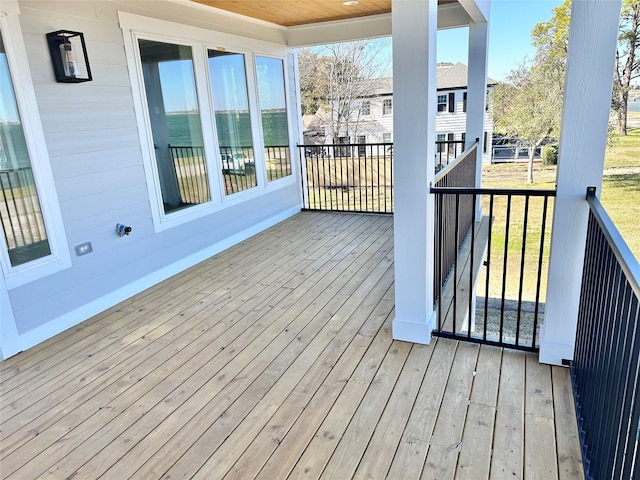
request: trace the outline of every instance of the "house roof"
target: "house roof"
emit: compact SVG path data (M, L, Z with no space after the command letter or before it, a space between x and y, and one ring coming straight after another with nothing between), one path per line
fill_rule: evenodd
M443 90L458 89L467 87L468 79L468 66L458 61L457 63L439 63L437 66L437 90ZM385 95L391 95L393 92L393 77L371 80L372 87L370 91L372 96ZM487 85L490 86L497 84L497 81L487 76Z
M448 63L441 63L437 65L437 89L441 90L445 89L462 88L466 87L468 84L468 66L460 62L454 64ZM488 86L493 86L498 82L487 76L487 82Z

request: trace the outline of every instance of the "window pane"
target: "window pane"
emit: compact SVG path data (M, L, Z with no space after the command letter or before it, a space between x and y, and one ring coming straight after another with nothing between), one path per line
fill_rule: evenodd
M5 243L11 265L16 266L51 254L40 203L34 180L30 159L7 61L5 47L0 34L0 218L3 230Z
M215 114L215 121L220 151L221 169L224 181L224 190L226 195L257 186L255 170L255 165L245 67L244 55L230 52L208 50L210 82Z
M390 99L384 99L383 102L383 115L391 115L392 113L392 100Z
M256 56L256 65L258 89L264 141L267 176L269 182L292 174L289 146L288 126L286 104L284 77L284 65L281 59Z
M211 200L194 75L191 47L139 39L139 45L157 167L165 213L207 202Z

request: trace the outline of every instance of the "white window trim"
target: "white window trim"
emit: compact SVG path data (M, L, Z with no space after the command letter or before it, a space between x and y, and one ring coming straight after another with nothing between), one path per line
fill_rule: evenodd
M154 228L157 232L176 227L240 203L263 196L267 192L286 187L298 182L297 158L292 125L292 105L289 98L288 82L287 47L257 40L119 11L118 16L123 35L136 116L142 149L146 180L149 190ZM150 128L147 103L144 97L144 86L137 43L139 38L192 46L194 69L205 151L208 164L212 168L208 168L211 197L210 202L165 214L153 152L153 139ZM213 104L209 84L209 74L206 51L208 49L222 48L245 55L249 104L252 112L251 121L254 144L254 158L261 168L256 168L258 186L230 195L223 195L223 180L220 170L216 135L208 135L207 131L215 131ZM282 59L284 67L285 93L287 102L289 141L292 175L268 182L266 178L262 132L259 116L255 67L255 55Z
M382 116L389 116L393 115L393 102L392 98L384 98L386 99L382 99ZM385 112L385 103L389 101L389 111Z
M7 54L7 58L31 163L32 170L39 198L51 254L45 257L17 266L11 266L4 238L0 238L2 249L0 253L0 261L7 288L11 289L65 269L72 265L58 199L43 130L40 118L19 20L19 7L15 2L4 1L0 13L0 25Z
M281 60L283 63L283 74L285 102L287 110L287 124L289 143L289 147L292 175L269 181L267 180L266 167L266 162L263 162L261 169L265 187L267 191L289 185L297 181L295 157L297 159L297 146L291 144L294 137L295 128L293 124L293 115L291 114L290 91L288 72L287 56L274 54L273 52L254 50L252 53L252 59L253 79L248 83L253 83L256 105L256 117L259 128L259 135L258 144L261 152L264 152L264 138L262 126L262 120L257 81L257 64L256 57L260 56L263 57ZM257 143L254 138L254 145Z

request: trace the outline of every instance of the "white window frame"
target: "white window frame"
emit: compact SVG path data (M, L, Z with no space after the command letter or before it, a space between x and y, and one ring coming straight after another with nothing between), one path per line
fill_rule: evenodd
M225 47L224 51L240 54L244 57L245 72L252 140L253 142L254 160L256 167L256 176L257 186L228 195L224 195L224 178L221 174L222 168L222 160L219 155L220 149L219 140L215 134L211 139L203 133L205 145L210 141L215 162L218 190L211 188L212 200L216 203L235 204L238 198L245 196L251 196L254 190L266 185L266 167L264 161L260 162L262 168L258 168L257 162L263 155L263 144L261 122L259 118L259 109L257 97L257 87L255 75L250 72L255 71L255 52L241 48ZM205 42L204 58L206 63L206 93L209 102L211 127L212 131L217 132L216 125L214 103L210 88L210 71L208 63L208 55L207 50L217 50L220 46ZM207 150L205 149L208 158Z
M368 100L363 100L361 104L361 114L364 116L370 116L371 114L371 102Z
M293 107L289 100L288 68L287 47L262 41L119 11L118 16L123 35L128 66L147 182L152 208L152 215L155 231L158 232L179 226L237 204L262 196L268 192L298 183L298 170L296 162L295 130L292 125ZM190 46L192 50L195 78L211 196L211 201L168 213L164 212L153 146L138 45L139 38ZM217 136L215 132L215 117L210 89L207 49L220 49L244 54L257 179L257 186L231 195L224 195ZM282 59L286 101L288 117L287 122L293 174L267 183L263 135L258 105L255 60L256 55Z
M383 99L382 104L382 115L385 116L389 116L393 114L393 103L392 98L386 98L388 99ZM389 105L386 108L385 105Z
M19 111L43 218L51 254L17 266L12 266L8 254L8 248L2 235L0 239L0 264L8 290L20 286L70 267L71 259L47 148L40 118L21 29L18 16L20 12L16 2L4 1L0 7L0 28L6 51L8 64Z
M285 103L287 110L287 124L289 143L289 150L291 163L292 175L269 181L267 179L266 166L266 162L262 163L261 174L266 185L265 189L279 188L281 184L289 185L296 176L294 165L294 160L296 147L292 148L291 144L295 127L292 123L293 119L291 113L289 98L290 87L289 80L287 59L287 55L276 55L272 52L255 50L252 52L253 78L249 83L253 85L257 119L259 126L259 138L257 143L254 138L254 145L259 145L260 150L264 156L264 133L262 127L262 119L257 81L257 63L256 59L258 56L263 57L281 60L283 63L283 74Z
M446 94L438 94L437 97L437 113L443 113L447 112L448 102L448 95ZM440 102L441 97L445 99L444 102ZM442 110L441 111L441 106L443 106Z

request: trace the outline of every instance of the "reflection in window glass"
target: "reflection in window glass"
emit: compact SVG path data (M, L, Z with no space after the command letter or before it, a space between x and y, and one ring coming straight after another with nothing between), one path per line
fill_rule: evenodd
M139 45L150 121L153 138L157 168L165 213L207 202L211 199L194 75L191 47L139 39Z
M12 266L17 266L50 255L51 252L38 195L36 188L29 155L11 78L4 44L0 34L0 218L3 230L5 246Z
M257 186L250 115L246 77L244 55L225 51L208 50L210 82L215 114L216 129L220 151L221 169L224 181L225 194L228 195Z
M256 56L256 65L259 99L264 140L267 176L269 182L292 174L289 146L288 126L286 104L284 77L284 62L280 59Z

